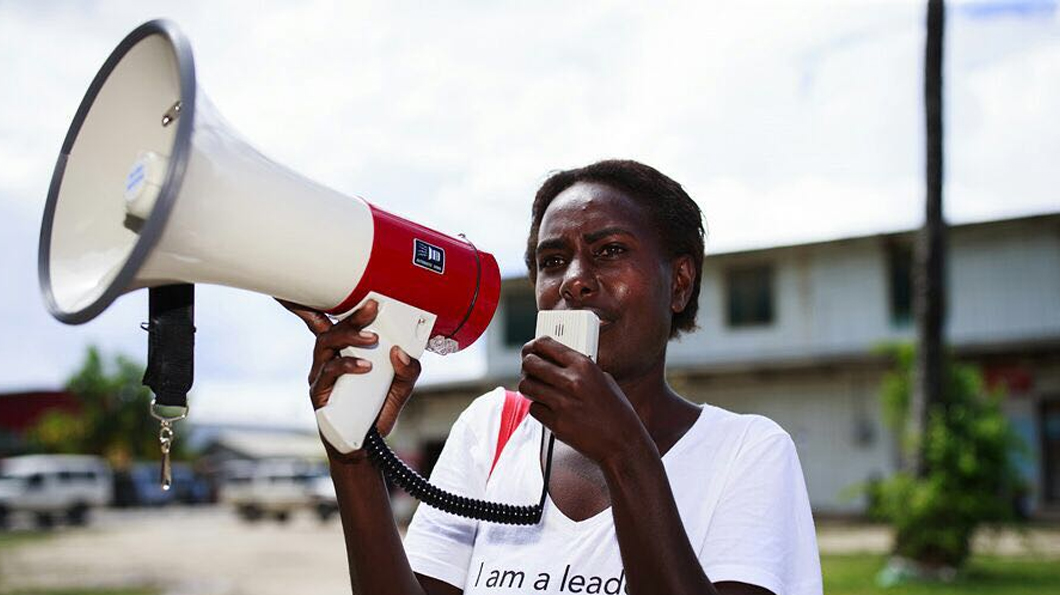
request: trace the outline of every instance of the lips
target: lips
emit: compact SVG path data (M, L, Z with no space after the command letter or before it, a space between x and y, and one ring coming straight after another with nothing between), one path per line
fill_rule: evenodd
M600 330L602 331L609 327L613 324L613 318L609 315L598 309L594 308L582 308L582 309L590 311L594 313L599 318L600 322Z
M615 317L604 311L598 308L592 307L575 307L573 308L552 308L552 310L570 310L574 311L579 310L585 310L593 312L600 319L600 330L602 331L612 326L615 320Z

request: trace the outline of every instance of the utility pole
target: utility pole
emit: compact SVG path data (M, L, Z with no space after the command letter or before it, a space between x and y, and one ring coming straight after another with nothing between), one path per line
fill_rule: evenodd
M928 0L924 72L924 96L926 132L926 218L916 240L914 270L914 306L917 329L917 347L910 409L912 434L917 440L917 451L911 462L918 477L923 477L928 471L924 455L923 443L929 415L935 405L944 404L945 381L943 335L946 296L945 287L946 224L943 218L943 41L945 25L945 8L943 0Z

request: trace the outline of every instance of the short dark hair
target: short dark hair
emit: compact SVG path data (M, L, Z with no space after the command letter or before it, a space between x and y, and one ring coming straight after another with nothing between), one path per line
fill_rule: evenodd
M672 317L671 338L696 328L696 319L701 282L705 233L702 213L698 205L677 182L653 168L633 160L604 160L584 167L551 173L536 194L532 207L532 218L525 255L525 260L531 282L536 282L536 251L540 227L545 211L557 195L579 182L602 184L625 193L646 208L661 245L670 258L688 254L693 259L695 276L688 305Z

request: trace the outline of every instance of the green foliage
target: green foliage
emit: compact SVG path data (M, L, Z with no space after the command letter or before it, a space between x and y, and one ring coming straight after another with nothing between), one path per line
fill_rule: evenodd
M158 422L148 414L152 396L150 390L141 384L144 371L144 367L121 354L106 362L97 347L88 347L81 367L67 380L66 389L78 398L82 409L79 413L49 412L28 432L31 443L39 452L93 454L105 456L118 468L123 468L132 460L156 459L160 457L158 438ZM174 442L175 455L180 455L180 439Z
M945 392L941 403L932 405L923 437L907 435L914 352L910 345L891 349L896 367L884 379L882 400L887 421L900 437L908 458L916 455L914 449L921 449L927 471L922 478L902 471L872 487L877 514L892 524L895 531L895 554L931 566L960 566L969 556L972 536L982 524L1014 520L1013 501L1023 487L1015 466L1017 453L1022 452L1019 440L1001 409L1001 393L987 394L976 368L947 359Z
M882 385L882 395L883 417L886 425L904 439L909 410L912 391L912 371L915 358L915 349L912 344L899 344L881 347L878 351L892 358L894 367L891 372L885 374Z

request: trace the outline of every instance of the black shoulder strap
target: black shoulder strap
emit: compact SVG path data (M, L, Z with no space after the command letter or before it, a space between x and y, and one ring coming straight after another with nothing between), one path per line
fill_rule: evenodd
M147 365L142 384L151 388L155 395L155 402L162 406L187 407L187 395L193 383L194 367L194 284L179 284L150 288L149 293L149 321L144 328L149 332Z

